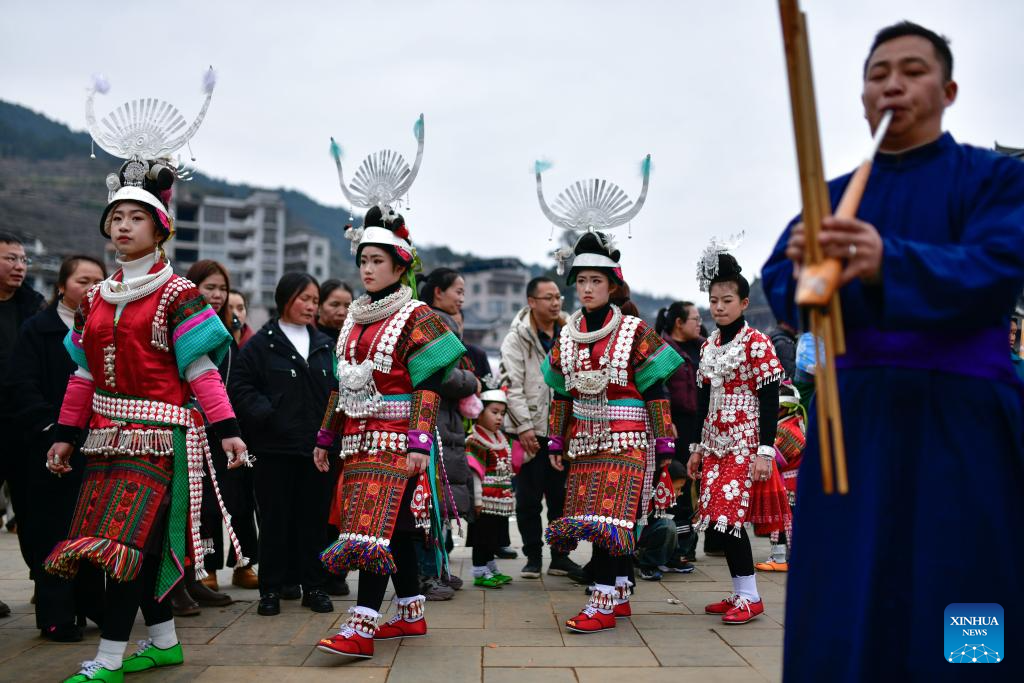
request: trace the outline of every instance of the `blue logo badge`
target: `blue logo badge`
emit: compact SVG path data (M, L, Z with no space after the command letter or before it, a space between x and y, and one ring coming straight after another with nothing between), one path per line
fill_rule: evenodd
M946 607L944 615L944 659L950 663L1000 663L1004 658L1004 614L1002 606L995 603L952 603Z

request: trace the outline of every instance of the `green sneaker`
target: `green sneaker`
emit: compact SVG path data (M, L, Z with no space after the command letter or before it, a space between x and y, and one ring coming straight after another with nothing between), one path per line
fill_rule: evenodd
M513 581L512 577L499 572L500 573L494 573L492 577L501 581L502 585L507 584Z
M501 588L504 583L495 575L487 575L487 576L474 577L474 586L478 586L488 588Z
M166 649L157 648L149 639L139 643L139 648L135 653L124 659L123 670L127 673L136 673L154 668L179 665L183 664L183 651L180 643Z
M89 681L99 681L105 683L123 683L124 679L124 669L110 670L102 667L99 662L90 660L82 663L82 667L79 672L69 678L65 679L64 683L85 683Z

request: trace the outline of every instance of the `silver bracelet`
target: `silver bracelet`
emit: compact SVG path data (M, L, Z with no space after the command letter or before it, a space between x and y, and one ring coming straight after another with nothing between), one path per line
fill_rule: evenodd
M757 457L763 458L767 460L774 460L775 456L775 448L772 446L763 445L759 445L757 451Z

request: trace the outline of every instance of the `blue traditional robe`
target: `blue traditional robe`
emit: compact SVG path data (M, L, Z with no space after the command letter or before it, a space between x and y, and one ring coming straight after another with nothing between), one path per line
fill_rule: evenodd
M853 282L841 290L848 352L836 360L850 484L849 495L823 495L816 416L812 408L807 446L800 472L787 600L784 669L785 681L946 680L986 680L1024 671L1024 532L1024 395L1007 351L1008 320L1024 284L1024 162L958 143L947 133L932 143L901 154L878 154L857 217L876 226L885 244L880 283ZM1007 619L1006 661L969 675L945 660L942 617L948 603L1001 603ZM784 256L791 223L762 271L764 287L777 318L798 325L792 265ZM828 184L834 207L849 181L849 174Z

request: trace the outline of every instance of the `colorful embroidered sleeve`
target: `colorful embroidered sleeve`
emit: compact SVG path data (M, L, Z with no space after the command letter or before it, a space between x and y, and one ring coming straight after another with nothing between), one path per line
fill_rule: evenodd
M566 388L564 375L561 367L560 352L560 344L557 342L553 344L550 352L542 364L542 373L545 381L556 393L568 396L569 394Z
M672 347L665 343L655 331L642 321L637 329L633 347L633 356L634 378L638 391L642 394L652 386L668 379L684 361Z
M433 440L440 401L440 396L435 392L428 390L415 390L412 395L410 414L410 425L408 435L409 450L429 454L433 445Z
M440 370L444 370L446 375L465 354L465 349L460 340L430 308L424 305L415 309L404 329L399 343L404 346L405 356L413 387L415 387Z
M82 339L85 325L92 302L98 294L101 285L97 284L92 287L83 298L75 313L73 326L64 339L64 346L72 360L80 367L87 371L89 370Z
M213 310L206 302L199 291L194 286L181 289L168 303L167 312L167 327L179 373L183 378L186 369L193 361L207 354L215 365L220 365L230 346L231 335Z
M344 413L338 410L338 391L331 391L322 421L321 427L317 436L317 446L323 448L332 448L335 444L337 436L343 430L344 417Z
M747 342L747 351L752 371L756 377L758 390L774 382L781 381L785 375L781 362L778 358L770 338L759 330L753 330Z
M672 456L675 451L675 441L671 434L671 428L672 422L671 418L670 403L668 399L659 399L645 402L648 414L651 430L655 440L655 452L657 456Z
M560 437L564 439L567 429L572 410L572 401L556 398L551 403L549 417L548 434L549 438Z
M488 451L481 443L474 438L470 437L466 441L466 447L467 463L471 470L475 472L482 480L486 474Z

